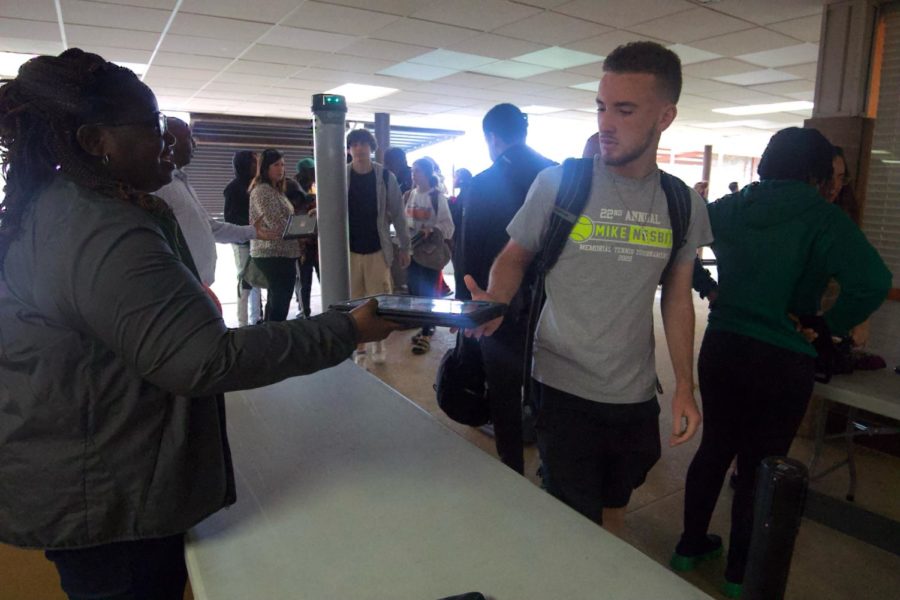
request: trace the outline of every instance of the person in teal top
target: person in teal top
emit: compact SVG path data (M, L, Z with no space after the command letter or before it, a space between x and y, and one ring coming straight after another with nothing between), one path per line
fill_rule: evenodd
M687 473L683 532L671 564L677 570L691 570L699 560L722 553L722 538L708 533L710 519L731 460L737 457L738 473L732 509L731 535L725 578L727 596L739 597L752 528L753 485L756 469L764 457L786 454L806 410L813 386L815 349L799 329L794 317L817 317L819 302L830 277L842 286L838 301L820 319L835 335L845 335L854 326L866 320L886 297L893 278L878 254L850 218L820 194L820 187L830 184L832 173L832 146L817 130L788 128L773 135L757 169L762 180L708 205L719 275L718 295L712 305L698 364L704 419L702 441Z

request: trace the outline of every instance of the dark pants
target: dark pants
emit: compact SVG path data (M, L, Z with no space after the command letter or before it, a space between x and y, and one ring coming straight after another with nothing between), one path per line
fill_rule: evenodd
M317 257L313 258L308 258L305 262L299 263L300 300L302 305L301 309L304 316L308 318L311 314L311 306L310 302L313 273L314 269L318 279L321 280L318 261Z
M481 338L479 344L485 373L488 398L498 454L502 462L520 474L524 473L522 410L522 393L524 338L524 331L500 328L493 336Z
M76 550L49 550L45 552L46 557L55 564L60 576L62 589L71 600L182 600L187 579L187 572L184 559L184 535L177 535L165 538L116 543Z
M412 260L407 270L407 283L410 295L435 298L440 297L438 290L439 271L425 267ZM434 326L424 326L420 332L424 335L432 335L434 332Z
M296 258L275 257L253 258L268 280L267 297L264 320L269 321L285 321L288 315L296 277Z
M806 410L814 383L814 362L812 357L787 350L741 335L717 331L707 331L701 348L698 365L704 418L701 444L688 470L686 486L683 541L687 544L699 544L705 539L713 510L731 461L737 456L737 478L731 513L731 530L726 579L736 583L742 582L753 525L753 495L756 470L762 460L769 456L786 455Z

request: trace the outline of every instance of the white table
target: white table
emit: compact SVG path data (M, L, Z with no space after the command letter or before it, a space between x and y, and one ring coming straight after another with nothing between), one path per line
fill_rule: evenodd
M888 368L872 371L857 371L851 374L833 376L829 384L815 383L814 393L824 400L818 408L816 419L815 450L810 463L810 479L816 480L846 465L849 471L850 482L846 498L850 501L854 501L857 476L854 454L854 438L863 435L893 434L898 432L898 428L890 426L879 426L857 421L857 413L859 409L900 421L900 375L896 374L890 364ZM845 439L847 457L817 473L815 470L822 452L824 441L833 438ZM843 433L825 436L825 429L830 402L836 402L848 406L847 425Z
M197 525L188 536L187 559L195 597L199 600L291 599L354 600L430 600L476 590L499 600L700 599L707 595L534 486L445 427L379 380L349 362L327 371L253 391L227 395L229 430L237 478L238 503Z

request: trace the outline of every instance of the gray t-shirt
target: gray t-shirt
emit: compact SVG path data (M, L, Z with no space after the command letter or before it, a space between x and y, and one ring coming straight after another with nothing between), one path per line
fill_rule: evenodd
M673 240L666 199L660 184L658 170L639 181L612 174L596 156L590 197L556 264L546 277L547 298L535 336L533 377L545 384L589 400L618 404L645 402L654 396L656 381L653 328L653 303L659 280L668 260ZM525 202L506 230L513 240L534 253L542 246L562 175L562 166L548 168L540 173L530 189ZM685 245L678 251L675 261L693 261L698 247L713 241L705 202L693 191L691 217Z

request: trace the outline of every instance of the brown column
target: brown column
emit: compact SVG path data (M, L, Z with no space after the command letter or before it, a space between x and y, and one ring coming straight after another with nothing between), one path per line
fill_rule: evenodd
M712 145L704 145L704 151L703 156L702 175L701 180L709 183L711 174L712 150Z

